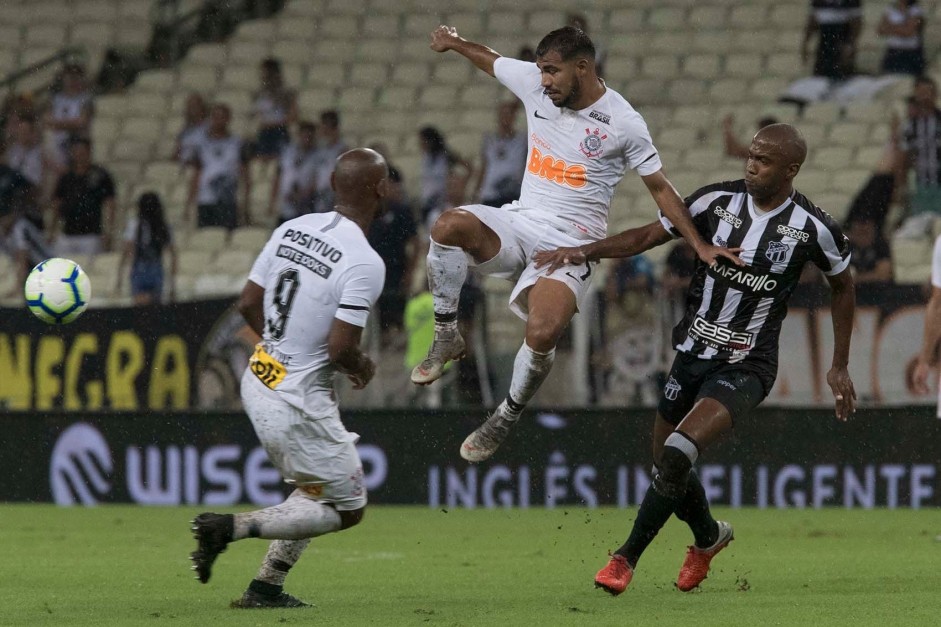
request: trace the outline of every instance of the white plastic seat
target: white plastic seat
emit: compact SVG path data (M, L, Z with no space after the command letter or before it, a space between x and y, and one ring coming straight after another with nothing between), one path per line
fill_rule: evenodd
M228 242L229 233L228 229L221 227L205 227L195 230L187 240L186 245L187 250L196 251L203 251L209 253L214 253L225 248Z

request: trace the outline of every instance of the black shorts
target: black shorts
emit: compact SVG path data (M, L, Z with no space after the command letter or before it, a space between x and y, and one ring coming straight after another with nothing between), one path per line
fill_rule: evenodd
M760 404L767 396L773 383L764 372L746 362L734 363L701 359L685 353L677 353L659 403L658 412L668 422L675 426L681 422L700 398L712 398L727 408L734 423L740 417Z

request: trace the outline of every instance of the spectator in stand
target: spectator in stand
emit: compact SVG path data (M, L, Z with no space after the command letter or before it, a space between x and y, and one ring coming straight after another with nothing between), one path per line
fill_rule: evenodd
M8 145L4 158L7 165L18 172L40 191L43 189L46 173L55 171L55 162L45 149L42 143L42 138L38 128L35 117L28 115L18 116L14 129L12 141Z
M266 58L260 64L260 88L254 98L253 114L259 124L254 154L262 160L278 159L282 150L290 141L289 127L297 121L297 104L295 92L286 88L283 83L283 77L280 61L274 58Z
M481 158L481 167L478 173L475 196L481 204L498 207L518 199L526 165L528 146L525 134L515 129L517 102L503 102L497 108L497 132L484 135Z
M163 203L155 192L144 192L138 200L138 214L129 220L124 233L124 248L119 267L117 282L117 292L121 291L128 262L131 262L130 279L131 292L134 304L139 306L160 303L164 290L164 252L168 253L170 258L170 279L168 287L168 299L172 302L175 297L175 281L177 266L177 256L170 227L165 219Z
M0 140L8 142L14 141L18 124L21 118L26 117L37 119L37 112L32 97L27 94L18 94L12 93L4 99L0 112Z
M205 140L208 128L208 107L203 97L197 93L190 93L187 97L184 110L184 124L177 136L174 159L183 165L192 164L196 159L199 145Z
M301 121L298 126L298 133L296 141L292 142L282 151L272 189L268 212L269 216L278 215L279 224L312 211L320 158L316 143L316 125L308 121Z
M390 187L386 200L386 209L373 223L368 235L370 244L385 262L386 278L383 290L377 302L383 346L394 344L403 331L403 319L406 302L410 294L413 276L422 247L412 209L404 189L400 173L390 166Z
M15 268L16 280L11 290L4 298L22 297L24 283L31 268L53 255L45 235L26 215L24 204L27 198L21 187L15 199L8 198L0 203L0 248L10 256Z
M96 81L96 90L98 94L123 93L134 79L136 73L125 54L114 48L107 48Z
M885 37L886 47L882 63L882 72L905 74L916 76L922 75L925 69L925 61L923 37L925 22L925 13L916 0L896 0L886 7L877 30L879 35Z
M941 111L937 107L937 86L933 79L923 76L916 79L911 97L908 101L908 118L902 128L899 140L899 147L902 154L898 160L896 174L897 196L903 200L908 191L907 178L909 170L914 170L915 176L914 192L909 200L910 215L934 215L941 214L941 161L938 157L941 153Z
M89 137L93 113L93 104L92 95L86 84L84 67L76 63L71 63L65 66L61 76L61 89L54 94L50 100L45 118L45 128L51 131L58 151L58 159L62 165L66 165L70 152L70 140L75 137Z
M876 222L873 218L858 217L847 225L847 234L850 244L851 252L850 265L854 271L854 277L856 284L867 283L887 283L892 281L893 275L890 248L884 237L880 233Z
M455 186L462 180L466 183L473 174L473 165L449 149L443 136L436 127L426 126L419 130L419 146L422 153L420 207L422 221L429 229L440 213L448 207L449 193L449 184ZM448 179L454 173L454 178ZM459 175L458 170L464 171Z
M241 139L230 132L231 111L226 104L214 104L210 111L209 125L205 140L198 145L194 162L195 168L184 213L184 220L191 221L193 204L197 205L197 227L220 226L233 229L241 223L246 225L250 224L250 204L251 179L247 163L247 157ZM237 198L241 187L242 201Z
M110 173L102 167L93 163L91 141L85 138L74 138L70 144L70 167L59 179L53 195L53 218L50 240L55 242L56 255L65 256L72 254L92 255L111 249L110 233L115 221L115 185Z
M723 136L726 156L743 160L748 158L748 150L749 144L740 142L734 133L734 116L728 113L723 120ZM756 132L766 126L778 123L777 119L770 116L759 118L756 125Z
M859 219L867 219L875 222L879 238L884 236L886 221L896 191L897 183L898 165L902 156L899 150L899 118L893 114L890 127L890 135L876 164L870 177L853 199L845 221L849 224Z
M607 57L607 51L597 39L592 38L595 48L595 64L596 72L599 77L603 76L604 65ZM589 35L587 19L583 14L573 12L568 14L566 18L566 25L574 27Z
M334 195L331 183L331 179L337 158L349 149L341 137L339 113L335 110L324 110L320 116L320 133L319 161L318 172L314 202L314 212L328 212L334 210Z
M517 55L517 59L522 61L535 63L536 59L535 51L530 45L525 45L520 48Z
M816 34L817 44L813 75L841 81L854 73L858 38L862 27L862 13L861 0L810 0L810 8L801 47L802 60L806 66L809 56L810 41Z

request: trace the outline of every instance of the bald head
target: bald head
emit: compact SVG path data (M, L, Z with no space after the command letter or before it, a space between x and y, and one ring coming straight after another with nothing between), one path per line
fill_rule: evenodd
M788 163L802 165L807 155L807 148L805 140L799 130L790 124L782 123L777 123L762 127L754 137L753 141L769 151L778 154Z
M369 223L382 209L382 200L388 194L389 180L389 167L384 157L374 150L366 148L358 148L347 151L338 157L331 180L335 192L336 210L360 223L366 231Z
M340 155L336 161L334 173L334 187L338 196L345 195L357 195L365 189L374 190L388 175L388 167L384 158L376 151L366 148L356 148L348 151Z

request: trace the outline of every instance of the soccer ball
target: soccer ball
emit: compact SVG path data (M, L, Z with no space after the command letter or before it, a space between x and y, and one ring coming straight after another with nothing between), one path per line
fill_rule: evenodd
M71 260L62 258L50 258L40 263L32 269L26 280L24 290L27 306L36 317L49 324L65 324L74 321L85 311L91 296L90 280L78 264Z

